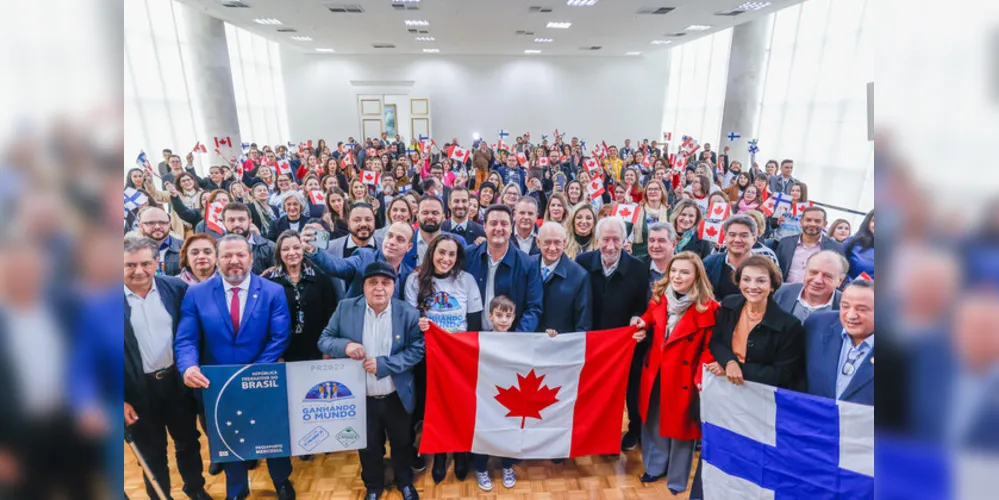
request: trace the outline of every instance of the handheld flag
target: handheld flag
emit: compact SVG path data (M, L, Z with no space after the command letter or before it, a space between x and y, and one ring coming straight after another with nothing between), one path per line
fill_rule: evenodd
M449 155L449 158L453 160L458 161L461 163L467 163L469 156L469 151L460 147L454 146Z
M214 202L209 206L205 223L206 227L220 234L226 234L226 230L221 220L222 212L225 206L220 202Z
M697 140L692 137L687 137L681 144L680 149L687 157L693 156L700 147Z
M549 167L550 165L550 161L548 157L546 156L542 156L537 159L537 162L538 166L543 167Z
M153 170L145 152L141 150L136 159L136 165L154 175L156 174Z
M380 173L366 170L361 172L361 182L368 185L374 185L376 186L380 184Z
M867 272L862 272L856 279L860 280L864 280L874 282L874 278L870 276Z
M605 190L603 184L603 178L598 176L593 178L587 186L587 190L589 194L591 199L596 199L600 197L604 194Z
M250 145L251 144L243 142L245 143L241 143L241 149L244 153L248 151L250 149Z
M723 203L715 202L710 204L708 211L704 218L705 220L721 222L727 219L731 213L731 205L728 203Z
M670 132L664 132L663 135L663 137L666 142L670 142L672 139L672 133Z
M510 134L507 130L503 129L500 129L499 134L498 133L500 140L504 139L510 135Z
M278 175L286 174L291 175L292 171L289 160L278 160L275 165Z
M583 162L584 170L592 176L598 174L600 168L599 164L597 160L591 157L584 160Z
M785 216L792 210L790 197L782 192L772 196L760 206L761 210L769 217L774 217Z
M526 154L522 152L518 152L516 155L519 164L523 166L525 166L528 162L528 160Z
M638 223L640 212L638 204L630 204L616 203L612 209L611 216L615 217L627 223L634 225Z
M132 187L127 187L124 191L124 207L125 211L130 211L139 208L148 202L148 197L140 191Z
M724 242L724 237L722 223L721 221L713 221L705 219L700 222L698 229L698 236L703 240L711 242L717 245L722 245Z
M206 146L199 141L199 142L197 142L192 151L194 152L203 153L207 153L207 149Z
M227 136L223 137L216 137L214 138L216 148L221 148L219 147L225 146L231 148L232 144L231 138Z
M814 206L814 202L803 202L794 204L793 203L792 212L793 217L799 217L803 213L805 209Z
M310 202L314 205L325 205L325 195L323 191L319 189L311 190L309 194Z

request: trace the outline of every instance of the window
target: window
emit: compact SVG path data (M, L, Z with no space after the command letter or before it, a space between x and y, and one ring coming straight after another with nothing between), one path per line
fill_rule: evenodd
M667 89L666 104L662 130L674 133L674 144L678 144L682 135L690 135L702 143L719 143L732 34L731 28L671 49L670 56L670 73Z

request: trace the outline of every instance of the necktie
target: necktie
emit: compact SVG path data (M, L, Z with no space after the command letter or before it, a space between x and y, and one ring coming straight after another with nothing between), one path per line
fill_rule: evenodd
M543 282L547 282L547 281L551 274L551 269L547 267L542 267L541 271L543 280Z
M240 325L240 313L239 292L240 290L237 286L231 289L233 293L230 305L230 316L232 323L234 332L238 333Z

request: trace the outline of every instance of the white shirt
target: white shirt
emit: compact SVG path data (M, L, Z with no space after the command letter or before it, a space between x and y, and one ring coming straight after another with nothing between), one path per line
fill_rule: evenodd
M452 217L452 232L459 232L457 231L463 232L467 230L467 225L468 219L458 222ZM473 242L468 242L471 243Z
M603 260L602 255L601 256L601 263L603 271L605 277L610 277L614 272L617 268L621 259L620 255L617 261L611 266L607 267Z
M449 278L433 278L434 294L430 299L429 307L425 312L425 316L443 329L450 332L462 332L467 330L467 315L483 311L483 306L479 290L475 278L469 273L461 270L457 277ZM405 297L407 302L418 308L419 280L419 273L411 273L405 284Z
M502 259L495 261L492 258L487 249L488 268L487 273L487 277L485 287L485 295L483 298L483 304L486 312L482 318L483 329L487 331L492 330L493 326L492 322L488 319L488 311L489 305L495 296L495 277L497 269ZM507 252L510 251L508 246ZM505 258L506 253L503 254Z
M29 415L45 417L51 415L63 406L64 392L56 389L66 386L67 346L54 321L52 312L41 306L37 305L29 310L18 310L4 309L9 328L6 338L0 338L0 342L5 342L9 350L8 360L12 368L11 372L20 396L23 410ZM39 353L44 353L44 362L40 362Z
M131 309L130 322L138 345L144 373L148 374L173 366L174 362L173 351L173 319L163 304L159 291L154 281L151 289L144 299L125 286L124 291L126 299Z
M828 301L824 304L817 306L810 305L804 298L804 288L803 286L796 303L792 308L792 314L799 319L802 323L814 312L824 310L831 310L835 295L835 291L831 293Z
M244 281L238 284L239 292L239 309L240 325L242 325L242 319L244 315L248 292L252 275L248 274ZM232 301L234 285L223 279L224 289L226 300L226 307L228 308Z
M519 249L526 254L530 254L531 249L533 243L536 236L533 232L526 238L521 238L518 233L515 232L514 235L516 239Z
M423 260L429 245L427 242L425 242L421 232L417 231L415 236L417 253L417 264L418 266L422 265Z
M839 399L854 377L862 364L869 361L867 359L874 345L874 333L855 346L852 341L851 337L844 330L841 334L843 338L838 366L836 386L836 397ZM848 357L852 354L859 357L852 365L855 368L848 374L843 373L844 365L848 363Z
M382 313L378 314L368 305L365 306L365 314L363 328L362 344L368 357L375 358L382 356L387 356L391 355L392 337L392 315L391 302ZM374 374L366 373L366 387L368 396L381 396L390 394L396 390L391 375L380 379Z
M560 262L562 257L560 256L557 260L550 265L544 265L544 260L542 257L541 263L542 261L541 269L549 269L549 276L554 274L555 270ZM542 271L542 277L544 274Z

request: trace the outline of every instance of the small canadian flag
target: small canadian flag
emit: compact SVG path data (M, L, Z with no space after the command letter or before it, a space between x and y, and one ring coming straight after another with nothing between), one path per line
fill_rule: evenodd
M518 152L516 155L518 162L521 165L526 165L528 161L526 154L522 152Z
M697 140L692 137L687 137L683 142L680 147L683 152L688 156L692 156L700 147Z
M730 215L731 211L731 207L728 203L714 202L710 206L705 219L706 220L714 222L721 222L727 219Z
M469 157L469 151L465 149L455 146L449 154L449 158L463 163L467 162Z
M611 215L620 219L625 222L629 222L633 225L637 224L640 212L637 204L625 204L619 203L614 206Z
M720 245L724 243L724 236L722 228L722 221L715 222L708 220L703 220L699 226L699 237L703 240L715 243L716 245Z
M325 205L325 193L321 190L317 189L315 190L311 190L309 194L310 198L310 202L314 205Z
M587 158L583 163L585 169L591 176L599 174L599 170L600 168L599 164L597 160L593 158Z
M225 206L222 202L213 202L209 207L206 215L207 215L205 222L206 227L220 234L226 234L225 228L221 221L222 212Z
M670 132L664 132L663 135L664 140L668 142L672 140L672 133Z
M651 163L651 156L647 154L643 157L642 165L647 168L650 167Z
M372 185L379 185L380 181L380 173L366 170L361 172L361 182L365 184Z
M604 194L605 190L603 186L603 181L602 177L594 177L590 182L587 187L591 199L596 199Z
M287 174L291 175L292 171L289 161L285 160L278 160L275 164L278 176L279 175Z
M207 147L199 141L200 142L197 142L193 149L193 152L206 153L207 153Z
M792 217L798 217L802 214L804 210L815 205L813 202L802 202L793 204L792 211Z
M353 152L351 151L347 151L342 157L342 161L344 165L354 165L355 162Z
M548 157L544 156L538 158L538 166L543 167L548 167L550 166L550 162Z
M216 149L222 146L226 146L230 148L232 147L232 142L230 137L227 136L223 137L216 137L214 138Z

